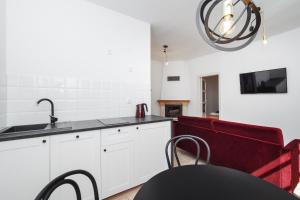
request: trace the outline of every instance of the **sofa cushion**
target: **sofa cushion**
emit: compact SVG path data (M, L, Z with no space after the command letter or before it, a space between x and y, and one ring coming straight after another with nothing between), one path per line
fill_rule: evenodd
M267 127L252 125L233 122L223 121L219 120L215 120L212 122L213 128L214 130L245 137L247 137L260 140L278 144L282 146L284 145L282 132L280 129L276 128Z
M182 123L195 126L205 128L212 129L212 123L213 119L204 118L198 117L181 116L177 118L179 119L177 120L181 123Z

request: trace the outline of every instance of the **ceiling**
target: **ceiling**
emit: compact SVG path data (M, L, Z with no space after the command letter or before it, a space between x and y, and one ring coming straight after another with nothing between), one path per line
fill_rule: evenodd
M198 33L195 22L196 9L200 1L201 0L88 0L102 6L150 23L152 26L152 58L158 60L162 58L162 45L167 44L169 47L168 56L170 60L181 60L188 59L212 53L216 51L206 44ZM257 6L261 6L263 8L265 15L266 28L268 36L274 35L295 28L300 27L300 14L299 10L300 6L300 0L254 0Z

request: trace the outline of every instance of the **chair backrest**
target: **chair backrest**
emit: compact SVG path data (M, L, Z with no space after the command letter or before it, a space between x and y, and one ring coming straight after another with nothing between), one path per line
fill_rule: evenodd
M88 177L92 184L94 192L94 198L95 200L99 200L99 195L97 186L96 181L92 175L88 172L83 170L75 170L63 174L59 176L46 185L43 190L39 193L35 199L36 200L48 200L53 192L59 187L67 184L72 186L75 191L77 199L77 200L81 200L81 194L80 189L78 185L74 180L70 179L65 179L68 177L77 174L86 175L84 176Z
M191 135L182 135L171 138L169 141L168 141L165 148L165 152L168 165L169 169L173 168L174 167L172 162L170 161L170 157L168 151L170 144L171 146L171 155L173 156L174 153L178 166L182 166L181 165L178 155L177 150L176 146L177 148L178 143L184 140L188 140L192 142L196 145L197 151L195 163L195 165L197 165L199 161L200 157L200 144L198 143L203 143L205 146L207 150L207 156L206 163L209 164L211 155L210 148L207 142L201 138Z

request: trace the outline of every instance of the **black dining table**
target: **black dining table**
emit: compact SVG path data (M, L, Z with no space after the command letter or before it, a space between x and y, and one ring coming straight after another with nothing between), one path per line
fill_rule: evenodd
M294 196L270 183L258 178L237 170L211 165L200 165L194 166L183 166L164 171L155 176L145 183L135 197L134 200L299 200Z

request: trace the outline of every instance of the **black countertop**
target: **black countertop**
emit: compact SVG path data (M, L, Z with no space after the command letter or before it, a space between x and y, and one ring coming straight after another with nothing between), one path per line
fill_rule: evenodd
M91 120L81 121L63 122L59 122L53 127L49 124L46 129L41 130L21 132L7 133L0 133L0 142L14 140L46 136L63 134L79 132L95 130L99 130L103 129L120 127L136 125L144 124L161 122L168 121L172 121L172 118L166 118L158 116L150 115L143 118L128 117L109 119ZM119 124L105 124L101 122L101 120L106 121L110 120L113 121L121 121L125 123ZM8 129L6 128L1 131Z

